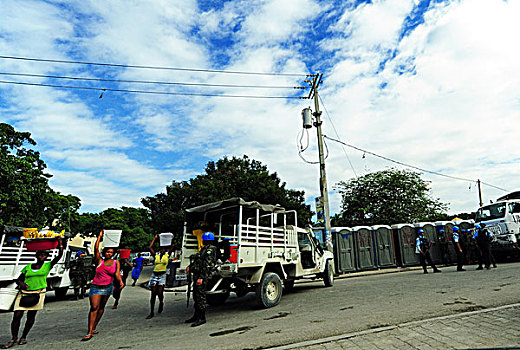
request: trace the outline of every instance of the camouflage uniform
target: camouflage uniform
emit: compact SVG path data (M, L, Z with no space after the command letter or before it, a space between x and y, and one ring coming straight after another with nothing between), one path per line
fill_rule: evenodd
M74 293L76 297L84 298L84 297L88 282L93 278L93 274L95 271L92 257L87 255L81 255L80 257L70 262L70 267L69 276L72 284L74 288Z
M217 255L218 249L213 245L209 244L202 247L200 251L192 257L192 262L190 265L190 271L193 275L194 288L193 293L195 308L195 313L204 316L206 308L206 290L209 281L214 271L217 260ZM198 279L202 279L202 284L198 285L196 283Z

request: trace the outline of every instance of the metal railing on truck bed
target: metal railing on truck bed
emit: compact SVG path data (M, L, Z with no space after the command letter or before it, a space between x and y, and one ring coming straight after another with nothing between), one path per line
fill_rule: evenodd
M285 227L267 227L242 224L238 242L238 265L255 265L264 263L268 259L278 257L286 257L291 256L298 251L298 237L296 228L291 226Z
M237 234L237 225L233 226L233 235L215 234L215 239L218 240L228 239L231 246L237 246L237 265L254 265L267 259L277 256L289 256L298 252L298 233L297 228L293 226L281 227L268 227L253 225L241 224ZM196 236L188 233L184 235L183 250L183 263L180 267L186 267L189 263L189 256L198 252L198 241Z

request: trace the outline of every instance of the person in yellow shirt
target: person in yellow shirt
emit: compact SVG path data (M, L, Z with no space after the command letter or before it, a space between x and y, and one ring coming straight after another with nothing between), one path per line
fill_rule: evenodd
M198 250L200 251L203 246L202 237L205 231L204 231L201 229L195 229L197 230L193 230L192 233L197 239L198 245Z
M154 267L149 284L151 290L150 309L150 313L145 319L150 319L154 317L155 303L156 297L158 297L159 301L158 313L160 314L163 310L164 306L164 296L163 292L166 281L167 269L171 253L174 249L174 245L166 246L160 246L158 253L154 249L154 245L159 236L157 233L153 239L149 247L150 252L154 258Z

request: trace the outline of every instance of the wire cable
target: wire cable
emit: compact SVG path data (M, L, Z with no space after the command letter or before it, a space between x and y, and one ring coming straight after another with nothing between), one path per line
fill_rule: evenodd
M191 86L213 87L230 88L252 88L275 89L307 89L308 87L301 86L297 87L293 86L277 86L255 85L246 85L224 84L197 83L175 82L155 81L135 80L113 79L81 77L69 76L52 75L38 74L20 73L4 72L0 72L0 75L15 76L32 77L43 78L62 79L84 81L110 82L125 83L154 84L160 85Z
M204 93L170 92L156 91L136 90L120 89L96 87L73 86L67 85L46 84L40 83L32 83L0 80L0 84L8 84L30 86L49 87L67 89L94 90L103 92L107 91L116 92L135 93L146 94L167 95L186 96L193 96L216 97L239 98L266 99L306 99L306 97L290 96L269 96L247 95L212 94Z
M408 164L398 161L392 159L361 148L355 146L336 139L331 138L323 134L323 137L335 142L337 142L346 146L357 150L374 156L400 165L418 170L422 172L428 173L453 179L458 180L470 182L476 182L476 180L444 174L422 168L412 165ZM500 190L507 192L511 192L510 191L488 183L481 181L481 183L494 188Z
M321 102L324 109L329 120L337 138L340 139L341 139L337 131L330 115L322 99L320 94L318 94L318 97ZM343 151L354 174L357 179L358 177L358 176L348 155L344 147L342 146Z
M303 157L302 153L309 147L309 134L307 130L308 129L302 128L302 130L298 133L297 138L297 143L296 145L298 149L298 154L301 159L305 162L309 164L319 164L319 160L318 162L314 161L309 161ZM307 138L307 143L305 147L304 147L302 143L303 137L305 132L306 132ZM299 140L299 145L298 143Z
M309 164L320 164L320 161L309 161L304 158L302 154L309 146L310 145L309 140L309 134L307 129L303 128L302 131L299 132L297 136L297 142L298 154L301 159L305 162ZM329 151L327 143L323 139L323 143L325 147L326 155L324 156L324 160L326 160L329 156ZM305 131L307 135L307 144L304 148L302 142L303 136L303 132ZM298 139L300 143L298 146Z
M308 147L310 143L309 142L309 136L308 129L304 128L302 128L302 130L297 134L300 136L299 139L299 150L302 152L304 152ZM304 148L303 143L303 137L305 133L307 137L306 140L306 145ZM297 145L298 147L298 144Z
M196 72L215 73L230 74L253 75L276 76L290 76L305 77L310 76L310 74L298 73L280 73L258 72L235 71L208 69L183 68L177 67L152 66L142 65L133 65L110 63L104 63L83 61L48 59L24 57L10 56L0 55L0 59L18 60L38 62L69 64L86 65L110 67L144 69L162 70L183 71Z

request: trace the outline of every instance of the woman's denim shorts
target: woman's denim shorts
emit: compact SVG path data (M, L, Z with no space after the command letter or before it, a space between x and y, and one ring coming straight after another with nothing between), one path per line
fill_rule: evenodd
M113 283L112 283L108 285L99 285L91 284L90 289L89 296L98 295L107 296L111 296L113 292Z

